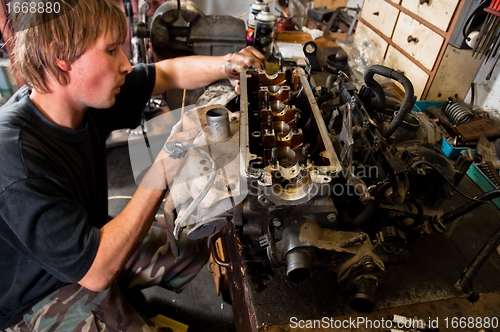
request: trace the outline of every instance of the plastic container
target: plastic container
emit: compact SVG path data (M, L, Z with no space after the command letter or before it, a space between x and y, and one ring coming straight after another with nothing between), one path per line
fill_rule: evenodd
M433 101L419 100L414 103L413 110L416 112L422 112L426 110L431 106L434 106L438 108L442 107L448 102L444 101Z
M443 135L442 137L441 150L445 156L451 159L456 159L460 156L461 152L471 148L469 147L454 147L449 143ZM416 101L413 107L413 111L418 112L423 112L432 106L439 108L444 106L448 103L445 101L432 101L420 100Z
M443 135L442 137L442 141L441 150L444 154L447 157L451 159L457 159L463 151L464 151L471 148L469 147L455 147L450 144Z

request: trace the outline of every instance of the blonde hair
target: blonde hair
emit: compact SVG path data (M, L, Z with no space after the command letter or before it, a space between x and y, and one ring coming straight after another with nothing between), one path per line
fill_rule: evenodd
M14 64L25 84L45 93L50 92L47 82L47 75L53 77L62 85L67 85L68 79L65 72L58 67L56 60L60 60L70 63L78 59L95 40L103 34L112 33L117 42L124 42L127 32L127 23L123 11L115 4L114 0L57 0L61 5L62 10L66 8L64 13L50 17L45 13L21 14L13 17L14 27L19 26L28 27L17 32L14 38Z

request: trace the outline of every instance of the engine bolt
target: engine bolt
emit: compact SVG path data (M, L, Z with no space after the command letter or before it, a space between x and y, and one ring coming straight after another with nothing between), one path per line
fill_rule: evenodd
M327 218L328 222L333 223L335 223L337 220L337 215L335 213L331 213L327 215Z
M374 268L374 264L372 262L368 261L363 264L363 266L364 270L370 272L368 271L372 271Z
M282 224L282 222L280 218L273 218L271 221L272 225L275 227L280 227Z
M403 225L405 226L409 226L413 224L414 223L414 219L412 218L405 218L403 221Z

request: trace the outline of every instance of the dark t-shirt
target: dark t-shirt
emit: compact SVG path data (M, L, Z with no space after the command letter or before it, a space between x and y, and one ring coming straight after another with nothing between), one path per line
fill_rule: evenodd
M124 128L134 128L139 125L143 109L153 90L155 79L154 65L139 65L128 75L114 106L104 110L89 109L85 114L83 129L72 130L58 126L46 118L29 99L29 90L23 86L0 110L0 329L16 323L29 308L45 296L67 284L77 282L85 275L92 263L96 254L100 235L100 229L108 220L106 157L106 139L112 130Z

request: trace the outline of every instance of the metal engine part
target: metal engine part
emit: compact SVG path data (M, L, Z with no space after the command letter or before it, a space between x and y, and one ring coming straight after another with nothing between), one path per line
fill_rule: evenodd
M198 238L213 235L230 222L234 224L247 253L252 261L261 261L271 269L283 271L291 282L300 283L311 278L319 271L333 272L341 288L349 297L351 306L355 311L368 312L375 308L377 290L387 281L387 265L405 263L409 260L408 245L415 237L435 231L435 216L442 214L441 204L452 196L454 186L459 183L473 160L464 156L458 159L453 166L434 144L434 134L419 134L415 128L430 128L421 117L411 114L414 99L412 85L403 75L384 67L370 68L370 75L379 74L400 81L407 91L401 103L393 111L385 106L384 91L371 76L367 84L375 93L365 90L359 93L346 74L335 75L327 88L311 88L308 77L302 68L289 67L271 76L262 70L248 69L241 74L240 111L231 111L213 106L197 111L203 130L193 143L194 148L189 151L182 170L167 200L165 214L167 221L174 226L177 237L182 229L189 229L188 238ZM327 107L317 105L320 99L328 99ZM449 235L449 229L436 231L444 235Z
M413 104L413 86L404 76L385 68L373 68L373 72L401 81L408 91L398 109L386 114L386 110L366 109L354 85L344 73L340 73L327 93L332 102L328 109L320 109L317 102L318 90L314 94L303 70L299 68L289 68L270 76L259 70L247 70L241 81L240 147L243 160L242 171L248 182L248 196L242 201L242 237L247 240L255 259L265 254L271 267L286 267L286 274L291 281L299 283L312 277L317 270L335 271L339 285L351 298L350 305L354 310L364 312L374 310L377 289L386 282L386 264L399 264L408 261L407 245L415 236L430 232L427 219L440 213L440 205L453 194L449 183L458 184L466 168L455 169L433 144L414 139L421 118L410 114ZM380 99L383 95L371 77L370 86L375 86L375 98ZM376 100L377 109L384 101ZM458 161L457 166L470 162Z
M225 226L233 216L227 211L233 211L235 206L246 194L246 182L240 180L239 171L240 167L239 150L239 113L232 113L220 104L198 108L194 108L184 114L183 129L201 129L199 134L192 143L167 142L164 149L174 158L185 157L184 161L166 199L163 210L167 224L171 226L174 237L178 239L180 234L185 228L189 229L187 236L191 239L199 239L215 234Z

